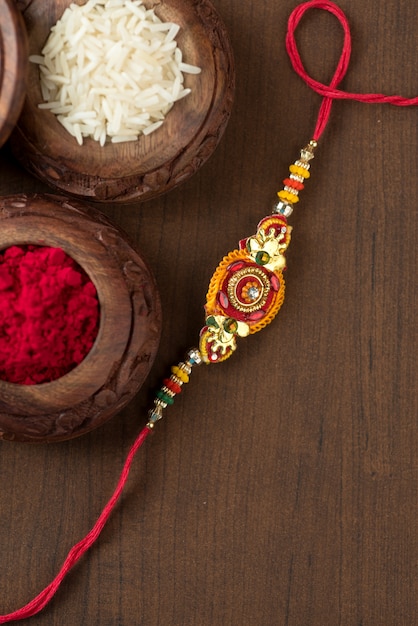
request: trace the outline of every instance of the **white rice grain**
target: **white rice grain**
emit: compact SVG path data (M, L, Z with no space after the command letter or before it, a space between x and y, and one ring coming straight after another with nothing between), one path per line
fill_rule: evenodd
M143 134L146 135L150 134L160 127L163 123L163 120L159 121L158 121L148 126L143 130Z
M196 74L200 73L201 69L197 67L187 63L181 62L179 65L180 72L192 74Z
M183 61L183 55L175 40L179 30L178 24L161 21L152 9L146 9L140 0L88 0L83 6L71 4L64 12L62 17L52 28L41 55L32 55L29 60L39 66L43 102L38 106L54 113L65 129L82 145L83 139L89 137L103 146L107 142L117 143L136 140L140 134L149 135L162 125L165 117L176 101L188 95L192 89L184 89L184 74L199 74L201 69Z

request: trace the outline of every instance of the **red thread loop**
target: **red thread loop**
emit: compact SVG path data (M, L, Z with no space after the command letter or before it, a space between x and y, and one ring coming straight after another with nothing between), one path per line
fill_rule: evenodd
M286 36L286 47L290 60L295 71L306 83L309 87L323 97L314 133L312 138L317 141L322 134L328 122L334 99L347 99L367 103L386 103L398 106L418 106L418 97L407 98L397 95L387 95L375 93L362 94L346 92L336 88L344 77L348 68L351 52L351 36L348 21L343 11L335 4L329 0L311 0L298 6L291 14L288 23L288 30ZM300 56L295 39L295 31L300 21L306 12L313 8L325 10L336 16L344 30L344 39L342 53L333 77L328 86L310 77L306 71Z

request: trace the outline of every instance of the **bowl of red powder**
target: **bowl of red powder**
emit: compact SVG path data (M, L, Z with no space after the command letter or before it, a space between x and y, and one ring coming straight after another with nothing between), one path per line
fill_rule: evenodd
M98 427L123 408L138 391L150 370L158 348L161 326L161 308L156 284L148 267L137 251L132 247L124 233L97 211L61 197L45 195L2 197L0 201L0 438L17 441L57 441L78 436Z

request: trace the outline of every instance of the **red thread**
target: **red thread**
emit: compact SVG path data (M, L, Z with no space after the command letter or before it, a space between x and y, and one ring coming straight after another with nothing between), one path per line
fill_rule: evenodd
M312 138L317 141L322 134L328 122L334 99L348 99L366 103L386 103L398 106L418 106L418 97L407 98L397 95L387 95L375 93L369 93L365 94L348 92L337 89L347 70L351 53L351 36L348 21L343 11L335 4L328 0L312 0L296 7L290 16L288 23L288 28L286 36L286 48L293 67L296 72L306 83L309 87L323 97L314 133ZM300 21L306 12L313 8L325 10L336 16L344 30L344 39L342 53L333 77L328 86L310 77L306 71L300 56L295 39L295 31Z
M99 517L94 525L87 535L70 550L59 572L52 582L32 600L27 604L21 608L11 613L4 615L0 615L0 624L27 618L39 613L54 596L66 575L94 543L98 538L109 517L116 505L127 481L133 460L136 453L142 445L151 430L146 426L141 431L131 448L129 452L116 487L111 497L108 501Z

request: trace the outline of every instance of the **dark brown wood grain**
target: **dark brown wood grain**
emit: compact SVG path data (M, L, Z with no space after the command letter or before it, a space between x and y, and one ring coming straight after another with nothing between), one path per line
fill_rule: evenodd
M150 199L173 188L194 174L212 154L222 135L231 112L234 90L234 64L229 38L222 20L209 0L198 1L170 0L163 3L153 0L147 3L163 21L172 21L181 26L177 40L185 61L201 68L200 75L185 75L184 86L192 89L188 96L175 103L160 129L147 136L141 135L137 141L118 144L108 143L102 147L92 139L85 140L82 146L66 131L51 112L39 109L38 105L42 100L38 66L31 63L29 67L28 93L22 115L12 139L13 150L20 162L35 175L55 188L82 198L106 202L125 202ZM52 27L72 0L34 0L22 11L28 31L30 54L40 54Z
M338 101L312 164L312 176L291 219L293 234L287 255L286 298L278 317L262 332L242 340L234 356L224 364L199 367L135 461L124 498L88 556L71 573L48 608L24 626L413 626L417 623L418 380L416 305L418 298L418 130L416 109ZM113 489L129 447L145 422L155 386L190 345L194 345L203 322L205 293L215 265L245 236L254 233L301 146L311 138L320 101L291 70L284 46L287 19L296 1L214 0L230 34L236 61L236 94L234 111L219 147L197 174L163 197L127 206L101 205L104 212L127 231L154 270L161 293L164 322L159 355L144 387L125 409L99 429L71 441L44 446L2 443L0 458L1 611L5 612L21 606L53 578L71 545L90 529ZM353 55L344 90L418 95L416 71L416 3L405 0L340 0L353 28ZM319 80L330 80L342 42L342 31L332 16L317 11L306 15L297 36L308 71ZM2 193L45 191L47 187L23 171L6 145L0 152L0 188Z

